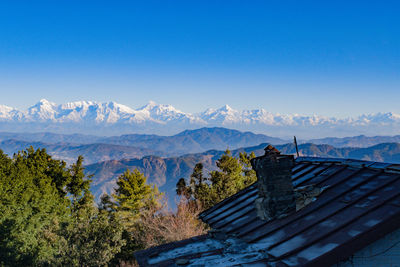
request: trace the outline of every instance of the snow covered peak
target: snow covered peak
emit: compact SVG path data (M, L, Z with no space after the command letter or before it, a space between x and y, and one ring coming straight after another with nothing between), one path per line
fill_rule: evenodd
M159 104L150 100L148 104L136 110L137 114L136 117L141 119L147 118L150 120L163 123L166 122L182 120L183 121L190 121L196 119L192 115L183 112L168 104Z
M114 102L77 101L59 105L42 98L36 104L21 112L11 107L0 105L0 122L7 122L20 123L29 122L33 125L37 124L42 130L43 123L49 124L56 123L58 127L65 123L75 123L79 128L84 125L89 126L95 125L95 129L101 126L107 127L111 125L121 126L128 131L135 131L139 128L141 132L148 133L150 129L158 129L165 126L173 132L198 127L212 127L225 126L248 130L269 129L273 127L287 127L287 129L311 129L308 127L321 127L328 130L336 127L341 131L350 127L362 127L374 130L374 126L391 128L392 132L400 128L400 115L392 112L361 115L357 117L344 119L331 118L315 115L310 116L295 114L275 114L263 109L237 111L228 105L216 109L210 108L203 112L196 114L185 113L168 104L161 104L151 101L141 108L136 109ZM358 134L367 132L355 132Z
M230 107L230 106L226 104L227 105L225 105L219 109L217 109L221 112L234 112L235 110Z
M158 104L154 101L150 100L147 104L137 109L138 110L151 110L159 106L159 104Z
M39 121L51 121L55 119L55 116L57 112L57 105L45 99L42 99L34 105L28 108L27 112L24 114L27 120L34 121L38 120Z
M149 103L142 107L136 110L139 111L147 111L159 115L163 113L183 113L182 111L178 110L174 107L172 105L166 104L157 104L157 103L153 101L149 101Z
M5 114L11 112L13 109L14 111L14 108L4 105L0 105L0 114Z
M41 99L41 101L40 99L38 103L45 105L50 105L55 104L51 102L46 99Z
M69 102L61 105L61 109L73 109L82 108L86 108L90 106L96 105L97 103L98 102L90 101L77 101L73 102Z
M155 101L151 100L145 105L145 106L149 108L153 108L157 106L158 105Z
M8 121L15 120L17 121L22 117L22 113L14 108L4 105L0 105L0 121Z
M233 123L238 122L242 119L241 116L240 112L237 111L233 109L230 106L226 105L216 110L214 109L208 109L204 112L200 114L201 118L206 121L211 121L214 123L218 123L223 125L229 123Z

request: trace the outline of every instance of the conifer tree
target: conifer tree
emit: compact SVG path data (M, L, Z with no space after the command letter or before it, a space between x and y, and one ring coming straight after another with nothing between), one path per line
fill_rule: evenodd
M26 150L17 153L11 161L0 149L0 266L99 266L105 265L119 251L124 242L121 237L122 227L117 218L98 210L94 203L93 197L89 190L89 182L82 166L83 158L79 157L76 164L67 169L65 162L52 159L44 149L35 150L31 147Z
M77 162L71 165L70 170L70 178L66 187L68 193L72 194L72 208L77 210L81 206L93 205L94 201L92 196L89 190L91 181L90 179L93 175L86 176L84 172L83 161L83 156L78 156Z
M115 200L115 208L117 216L121 221L124 228L123 237L126 242L126 246L122 247L122 251L115 257L120 260L124 260L128 261L132 259L133 252L146 247L146 241L141 237L144 236L144 231L147 231L146 226L141 223L141 216L151 216L157 212L161 207L161 201L162 194L160 194L156 186L147 184L147 178L136 169L132 171L127 170L117 179L117 187L113 196ZM107 203L106 198L103 204Z
M181 192L190 195L189 200L195 201L200 204L201 208L206 209L227 198L255 182L257 180L255 172L251 167L250 160L255 157L254 153L247 154L246 152L239 153L239 157L237 158L233 156L230 150L226 150L224 154L217 160L216 165L218 169L209 173L210 177L205 177L203 173L203 164L199 163L195 165L193 172L190 178L190 184L188 187L182 178L177 185L177 192Z
M128 229L140 216L140 212L147 210L153 209L157 207L160 194L157 187L147 184L147 178L136 169L132 172L127 169L122 175L118 177L117 183L117 187L113 196L117 204L117 211Z
M116 216L105 211L97 208L94 203L94 198L89 189L91 181L90 176L86 176L84 172L83 161L83 157L79 156L75 164L71 166L69 172L71 176L67 185L67 191L72 195L71 204L71 214L69 224L63 229L62 234L64 240L64 245L59 252L60 258L57 263L66 266L106 266L109 261L114 258L114 255L119 252L121 248L125 243L122 237L123 228L121 223Z
M191 193L194 200L195 200L199 203L196 204L203 208L206 208L212 204L212 197L210 193L210 186L208 181L209 179L208 178L204 176L203 169L204 167L202 163L197 163L194 168L192 173L190 177L190 187L188 187L187 191Z
M64 245L59 252L60 258L56 263L64 266L107 266L110 261L114 258L115 254L119 253L122 247L126 242L122 239L123 226L117 217L113 214L95 207L93 195L87 189L83 189L82 197L77 202L76 208L72 209L71 221L67 227L63 230L62 234L65 239Z
M244 188L244 180L242 174L242 167L238 159L232 156L231 151L226 150L224 154L217 160L216 165L221 170L210 172L210 180L212 185L211 189L211 193L212 203L215 204L232 195L236 193L240 189Z
M1 156L0 187L0 265L11 266L24 266L43 265L52 260L61 244L62 239L58 234L63 224L68 221L68 200L63 197L64 193L62 187L58 187L68 175L64 162L54 160L43 150L34 151L32 147L15 155L12 162Z
M176 192L178 196L181 196L187 198L185 199L190 199L191 195L191 192L190 187L187 186L184 178L180 178L177 184Z
M256 157L254 152L252 152L249 154L248 154L245 152L239 154L239 161L242 166L242 171L244 178L244 182L243 180L244 186L245 187L246 187L252 184L257 181L256 172L253 170L251 165L250 160Z

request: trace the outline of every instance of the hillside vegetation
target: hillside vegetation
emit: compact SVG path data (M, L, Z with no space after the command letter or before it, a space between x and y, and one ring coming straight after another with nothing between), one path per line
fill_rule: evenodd
M174 190L174 186L180 178L185 178L187 181L195 165L199 162L203 164L204 172L208 173L216 169L216 162L223 154L224 150L210 150L202 153L189 154L178 157L165 158L154 156L147 156L140 159L130 159L106 161L86 166L87 173L93 174L93 192L97 198L104 193L110 193L115 186L116 177L120 175L127 169L138 169L148 177L150 182L156 184L166 195L172 205L175 201L176 195ZM400 163L400 143L385 143L366 148L337 148L327 145L303 144L299 145L299 152L301 156L329 157L330 158L350 158L364 160L383 162ZM264 154L264 148L269 144L261 144L257 146L241 148L232 150L232 155L238 157L240 152L244 152L249 153L253 152L258 156ZM286 144L284 145L277 145L276 148L285 154L295 154L296 152L294 144Z
M255 182L255 172L250 169L249 161L255 154L240 153L238 158L233 157L228 150L217 161L218 170L211 172L209 177L204 173L200 162L192 172L192 181L187 187L184 182L175 190L181 194L175 213L169 210L162 194L155 185L148 184L146 176L137 169L124 171L116 180L115 190L110 195L104 194L98 207L94 202L90 191L91 177L84 174L83 157L79 156L75 163L67 168L65 162L53 159L44 149L36 150L32 148L16 153L12 159L0 152L0 266L125 266L134 264L133 253L138 250L206 233L207 226L197 219L198 213Z

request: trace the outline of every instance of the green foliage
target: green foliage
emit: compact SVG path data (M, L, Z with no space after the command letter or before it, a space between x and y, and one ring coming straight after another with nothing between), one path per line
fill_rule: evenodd
M102 207L116 213L123 225L124 229L123 237L126 241L126 245L122 249L121 253L116 256L118 260L131 260L134 251L145 248L146 244L142 237L146 228L142 221L143 216L150 216L160 210L162 194L160 194L156 186L147 184L147 178L136 169L132 172L128 169L117 179L117 187L113 196L115 203L111 202L109 197L106 196L102 198Z
M190 187L187 186L184 178L180 178L177 184L176 192L178 196L184 196L185 198L189 198L191 194L191 192Z
M63 266L106 266L125 243L122 237L123 228L119 220L114 216L103 210L98 210L92 205L80 206L80 210L72 214L72 222L64 229L62 234L65 239L64 245L59 252L61 257L56 263Z
M158 201L160 194L156 186L149 185L146 183L147 179L142 173L136 169L132 172L127 169L117 180L117 187L113 196L117 204L116 209L126 228L132 227L140 216L140 212L154 208L158 205Z
M257 181L256 173L252 168L250 161L252 159L256 157L254 152L251 152L249 155L245 152L239 154L239 160L242 166L242 171L244 176L243 183L244 187L246 187L252 184Z
M71 177L66 187L68 192L72 195L73 200L73 204L77 204L82 199L80 198L85 199L83 194L84 194L89 190L90 186L91 180L87 179L85 179L85 175L83 165L82 167L83 161L83 157L79 156L75 164L72 164L71 168L70 169L70 173ZM86 178L91 178L91 176L90 176Z
M255 157L254 152L249 155L246 152L240 153L238 158L232 156L230 151L226 150L224 154L217 160L216 164L219 170L210 172L208 177L204 177L203 170L203 165L199 163L195 165L193 172L190 178L190 184L188 187L184 182L180 180L177 185L177 191L178 195L186 196L189 195L191 199L199 203L202 208L206 209L210 207L250 185L256 181L256 176L255 171L251 169L250 159Z
M0 149L0 266L34 266L57 265L80 266L93 266L106 265L113 255L119 251L123 243L121 239L122 229L117 219L97 209L94 204L93 197L89 190L90 181L85 177L82 165L83 158L79 157L76 163L67 169L65 162L53 159L42 149L35 150L31 147L24 151L19 152L10 160Z
M61 179L68 176L64 163L51 159L44 150L35 150L31 148L16 155L13 160L6 160L2 154L2 170L0 180L0 262L7 265L40 265L51 260L57 249L60 239L57 234L61 224L68 220L68 200L60 196L66 194L57 186L61 183Z
M199 210L197 206L188 204L181 204L177 214L169 212L162 204L162 196L156 186L149 185L145 176L137 170L127 171L118 178L116 192L112 196L104 195L98 209L95 204L93 196L90 192L91 177L84 174L83 157L79 157L75 163L67 167L65 162L53 159L44 149L35 150L31 147L17 154L11 159L0 150L0 266L98 266L117 265L123 260L127 262L132 261L134 251L154 245L190 237L204 232L204 226L195 219ZM191 185L187 186L184 182L180 187L187 196L194 195L199 198L205 198L209 192L209 180L203 176L203 166L198 164L192 176ZM192 186L197 189L192 191Z

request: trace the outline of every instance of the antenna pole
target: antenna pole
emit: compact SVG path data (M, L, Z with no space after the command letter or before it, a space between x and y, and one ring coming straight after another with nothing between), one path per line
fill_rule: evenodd
M294 142L296 150L297 157L299 157L298 144L297 143L296 136L294 136Z

